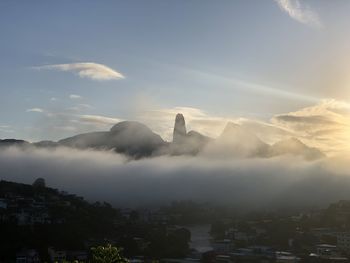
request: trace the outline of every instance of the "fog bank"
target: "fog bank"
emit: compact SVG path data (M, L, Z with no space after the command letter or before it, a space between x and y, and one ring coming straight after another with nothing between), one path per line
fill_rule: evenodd
M99 200L109 202L116 206L128 207L153 206L167 203L174 200L189 200L241 206L252 209L288 205L299 206L326 205L339 199L350 199L350 177L348 173L350 165L347 159L333 158L310 162L294 157L282 157L267 159L237 159L232 158L218 159L211 157L191 157L187 156L175 157L162 156L157 158L128 161L124 156L109 152L71 149L62 147L54 149L21 149L14 147L0 150L0 179L31 184L36 178L41 177L45 179L48 186L80 195L91 201Z

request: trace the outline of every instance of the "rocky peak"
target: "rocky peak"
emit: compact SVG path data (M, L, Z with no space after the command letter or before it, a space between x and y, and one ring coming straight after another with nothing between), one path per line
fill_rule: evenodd
M185 120L183 115L179 113L179 114L176 115L174 128L173 135L173 142L176 143L182 143L186 136L186 127Z

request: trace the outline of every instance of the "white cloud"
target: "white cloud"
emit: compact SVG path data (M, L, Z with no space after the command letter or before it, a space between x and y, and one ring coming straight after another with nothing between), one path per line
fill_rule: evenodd
M60 130L66 132L76 132L77 130L77 128L72 126L56 126L53 128L59 131Z
M35 112L42 113L45 111L43 109L39 108L30 108L32 109L27 109L26 112Z
M317 13L313 11L307 6L303 3L303 4L298 0L275 0L275 1L283 11L287 13L291 18L299 22L312 27L318 28L322 27L322 24Z
M62 148L48 149L31 149L23 150L14 147L0 151L0 173L5 180L27 183L31 183L38 177L44 178L50 187L57 188L83 196L89 200L101 200L109 202L116 206L132 206L136 207L162 205L178 200L192 200L196 202L208 202L221 205L225 204L242 209L251 209L256 208L263 209L277 207L299 206L304 207L324 206L335 200L350 198L350 179L349 175L350 164L349 159L340 160L327 158L314 162L306 162L297 158L290 157L267 159L221 159L185 156L181 157L170 157L148 158L127 162L124 156L110 152Z
M350 152L350 104L332 99L330 100L324 100L315 105L310 106L296 111L274 116L271 121L274 125L294 132L300 138L307 142L308 144L319 148L325 152L329 153Z
M51 96L50 101L55 102L53 101L57 101L57 98L53 97L52 98Z
M82 97L82 96L75 94L70 94L69 97L71 99L81 99Z
M80 115L79 118L79 120L85 123L89 123L107 125L113 125L123 120L120 119L103 116L97 115Z
M96 131L98 130L103 131L107 131L114 125L123 120L121 119L101 115L85 114L82 113L93 108L90 104L77 104L76 106L58 110L49 110L38 108L27 109L27 112L36 112L41 113L36 120L36 127L30 127L31 133L35 134L35 139L32 138L32 141L43 140L57 140L78 134Z
M95 108L94 107L88 104L78 104L76 105L65 109L69 112L78 112L85 111L91 109Z
M35 68L40 70L43 69L73 72L77 74L82 78L89 78L89 79L102 81L111 80L124 79L125 77L124 75L105 65L89 62L84 63L77 63L63 64L47 65L35 67Z
M94 107L88 104L78 104L77 106L82 109L90 109L94 108Z

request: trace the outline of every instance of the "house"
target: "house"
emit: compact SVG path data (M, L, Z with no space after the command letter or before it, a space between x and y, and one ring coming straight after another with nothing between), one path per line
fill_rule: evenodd
M45 211L41 211L41 212L32 213L30 218L31 224L49 224L51 222L50 218L48 214L49 213Z
M321 244L316 246L316 254L323 257L330 257L339 256L339 251L337 247L337 246L326 244Z
M211 244L213 248L214 251L220 253L228 253L232 252L232 251L234 247L232 241L229 239L224 239L222 240L217 240L212 242Z
M255 237L252 236L254 235L251 235L245 232L241 231L238 231L234 232L234 239L238 241L244 241L246 242Z
M48 250L48 252L50 259L51 262L60 262L58 263L65 261L67 258L67 252L64 250L57 250L52 247L49 247Z
M279 251L275 253L275 258L276 256L275 262L278 263L296 263L300 261L300 258L299 258L291 253L289 252Z
M17 253L16 254L16 263L38 263L40 262L40 258L38 253L36 250L32 249L25 249Z

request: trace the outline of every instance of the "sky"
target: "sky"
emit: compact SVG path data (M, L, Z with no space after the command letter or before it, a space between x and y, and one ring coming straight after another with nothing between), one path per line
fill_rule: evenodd
M107 130L114 124L122 120L137 120L145 123L169 141L176 112L183 112L189 127L210 136L218 136L228 120L251 127L268 142L273 142L280 138L282 133L294 136L327 152L347 151L350 146L350 105L349 76L350 62L346 55L350 54L349 19L350 2L346 0L264 0L208 1L204 0L93 1L0 1L0 138L19 138L31 141L56 140L79 133L100 130Z

